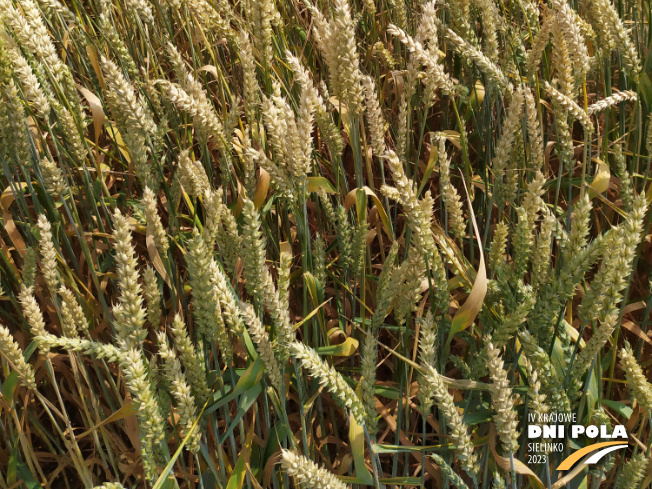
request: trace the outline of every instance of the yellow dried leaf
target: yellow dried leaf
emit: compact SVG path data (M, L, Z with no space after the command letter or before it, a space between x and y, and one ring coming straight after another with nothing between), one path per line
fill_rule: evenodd
M451 328L447 342L449 346L455 334L467 328L475 319L480 311L487 292L488 283L484 257L480 235L470 199L467 192L467 201L476 239L479 246L480 260L474 284L468 297L460 309L455 314L453 318ZM464 181L465 190L466 185Z
M88 103L90 107L93 119L94 134L95 142L97 145L105 119L105 116L100 99L88 89L80 85L76 85L79 91Z

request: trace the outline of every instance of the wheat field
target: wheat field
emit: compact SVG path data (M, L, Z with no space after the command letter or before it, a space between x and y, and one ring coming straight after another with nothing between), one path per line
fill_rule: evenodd
M0 0L0 488L386 488L644 488L652 486L652 372L651 281L652 37L650 0L261 0ZM587 465L587 457L563 472L557 466L584 446L609 441L622 429L624 446ZM552 420L567 420L564 437L530 436ZM582 428L579 436L570 436L571 424Z

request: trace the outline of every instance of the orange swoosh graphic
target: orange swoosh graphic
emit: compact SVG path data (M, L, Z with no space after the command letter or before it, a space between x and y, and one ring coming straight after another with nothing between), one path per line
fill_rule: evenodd
M625 444L627 441L617 441L613 442L604 442L591 445L583 448L575 452L568 457L558 466L556 470L560 471L564 470L568 470L578 461L584 456L591 452L601 448L621 444Z

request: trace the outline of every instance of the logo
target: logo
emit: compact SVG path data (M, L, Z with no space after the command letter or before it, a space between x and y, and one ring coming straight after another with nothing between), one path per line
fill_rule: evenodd
M624 425L617 425L613 427L605 425L593 425L585 426L577 423L576 413L542 413L538 415L531 413L529 416L528 435L528 448L529 455L528 462L536 464L548 463L548 453L560 453L564 451L568 440L592 440L597 438L614 440L594 443L579 449L563 460L557 467L558 472L568 470L585 457L584 464L588 465L598 463L608 453L627 447L627 434Z
M562 462L557 468L558 471L569 470L572 466L586 455L594 451L599 450L584 462L584 464L595 464L610 452L629 446L625 443L614 441L616 442L603 442L587 446L575 452L565 459Z

